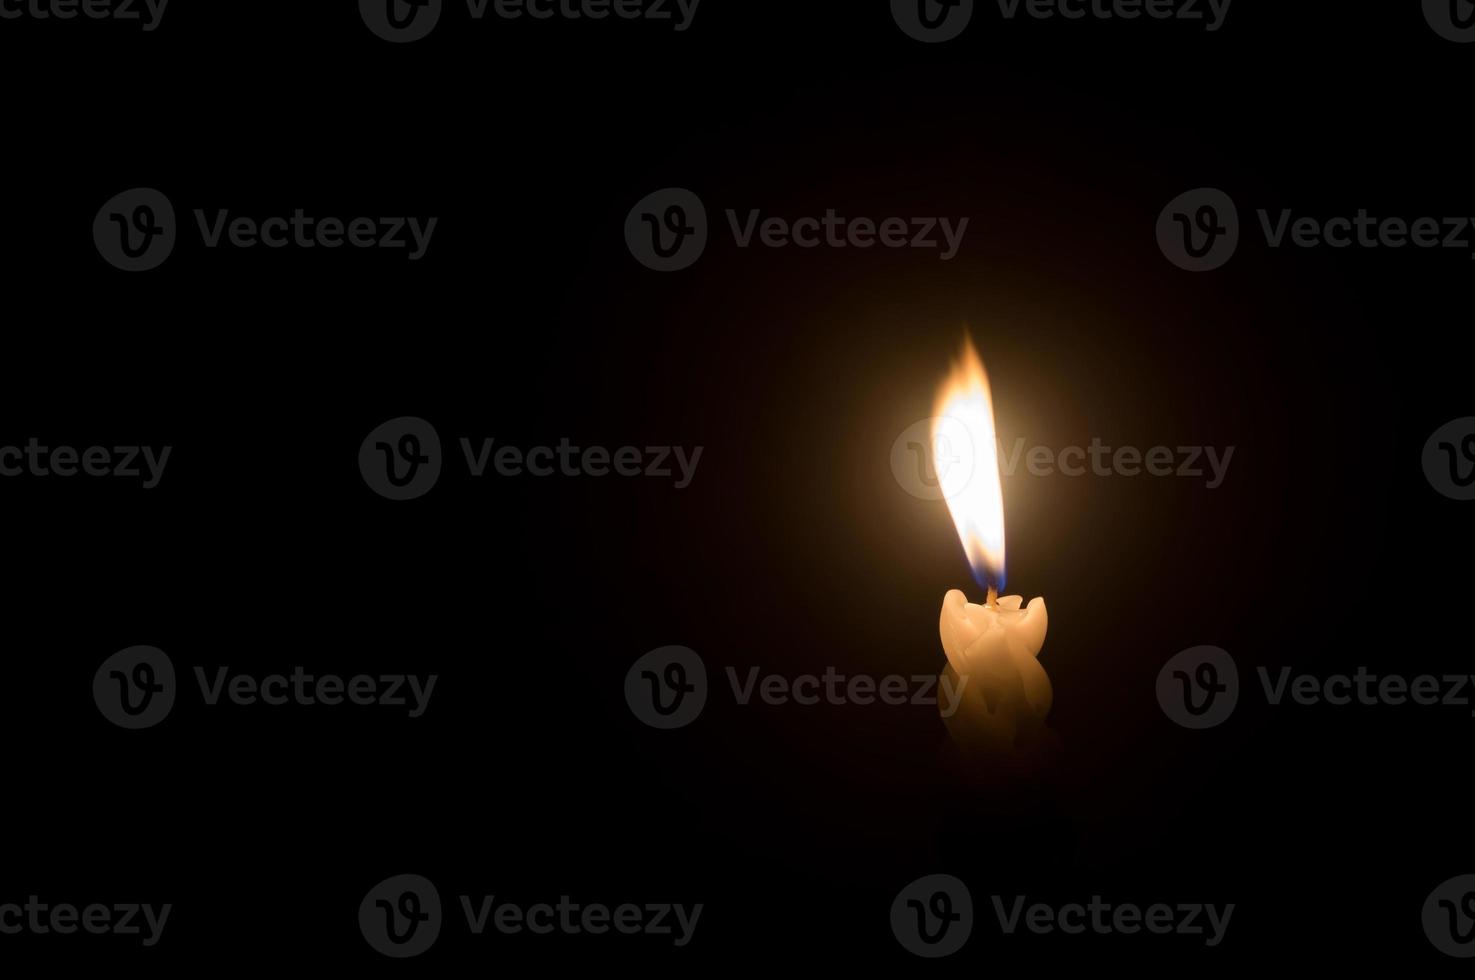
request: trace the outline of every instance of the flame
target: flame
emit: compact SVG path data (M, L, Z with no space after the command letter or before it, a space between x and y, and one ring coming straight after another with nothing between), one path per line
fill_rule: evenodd
M937 394L933 414L931 438L934 472L950 511L974 575L981 588L1002 590L1005 576L1005 540L1000 467L991 392L985 368L970 340L965 337L961 359L956 361Z

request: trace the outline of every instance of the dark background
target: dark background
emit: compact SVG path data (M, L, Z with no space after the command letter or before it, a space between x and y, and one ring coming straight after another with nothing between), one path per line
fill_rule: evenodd
M146 961L174 970L331 963L353 970L614 966L929 967L899 948L886 921L891 898L914 877L943 870L969 882L980 920L952 968L1301 962L1454 968L1423 937L1418 910L1435 884L1475 867L1466 816L1465 708L1266 708L1253 669L1467 671L1469 510L1432 492L1418 463L1428 433L1467 413L1469 255L1465 251L1267 249L1253 213L1471 215L1465 93L1475 53L1431 32L1416 5L1234 3L1220 32L1178 23L1002 20L988 3L958 41L923 46L896 29L885 3L704 1L689 32L644 22L471 22L454 2L430 39L397 47L370 35L351 4L173 3L156 33L117 23L0 21L5 110L7 355L0 385L0 444L174 446L160 487L87 479L0 481L7 561L4 901L175 903L159 947L116 937L4 937L0 957ZM721 671L924 673L941 668L937 608L949 587L976 593L945 506L902 493L888 467L892 440L930 404L966 328L988 364L1005 443L1236 446L1227 481L1015 476L1005 482L1011 592L1046 596L1060 762L1020 785L981 785L960 773L933 708L735 707ZM427 715L350 708L204 709L190 688L160 727L127 733L101 718L88 691L105 656L141 642L165 649L180 669L441 674ZM203 250L191 226L161 269L127 276L100 260L89 227L104 200L135 185L160 188L180 213L439 216L430 252ZM831 206L847 215L972 217L957 259L906 250L735 249L722 210L818 216ZM466 936L455 895L517 901L705 903L695 938ZM997 935L991 894L1055 901L1236 903L1227 939ZM696 481L466 478L459 437L517 444L705 446ZM379 879L411 871L437 883L450 918L434 950L403 965L379 958L357 933L357 902ZM714 238L697 266L670 276L647 271L624 248L623 219L638 198L667 185L690 187L707 203ZM367 490L354 462L365 434L395 415L423 415L447 443L447 470L430 496L396 505ZM1153 683L1168 656L1201 643L1229 649L1248 688L1231 722L1205 733L1179 729L1157 707ZM637 656L668 643L699 651L716 688L704 716L678 733L649 730L625 706L622 678ZM1221 187L1238 202L1245 238L1223 270L1191 276L1163 259L1152 228L1168 199L1195 186Z

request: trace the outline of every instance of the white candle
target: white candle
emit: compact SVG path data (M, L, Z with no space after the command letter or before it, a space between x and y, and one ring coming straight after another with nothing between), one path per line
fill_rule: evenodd
M942 646L947 657L946 680L962 692L956 712L944 719L954 739L972 746L1005 752L1039 732L1054 697L1050 680L1038 660L1049 622L1044 599L1036 596L1023 609L1021 596L1000 596L995 605L969 603L961 590L949 590L944 597L939 627Z
M932 428L934 469L975 578L988 595L985 604L969 603L964 593L955 589L945 594L939 625L940 637L948 663L942 679L963 692L956 711L943 717L954 739L968 746L996 752L1013 752L1039 732L1052 703L1052 685L1038 658L1049 622L1043 598L1034 598L1025 606L1020 595L996 597L1004 581L1005 542L1001 479L991 393L984 367L971 343L966 342L961 357L938 392Z

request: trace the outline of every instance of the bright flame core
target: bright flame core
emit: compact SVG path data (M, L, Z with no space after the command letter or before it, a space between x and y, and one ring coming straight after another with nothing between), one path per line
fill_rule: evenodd
M932 425L933 467L978 585L1002 591L1005 577L1005 541L1000 467L990 387L984 367L970 340L965 338L961 359L955 363L936 396Z

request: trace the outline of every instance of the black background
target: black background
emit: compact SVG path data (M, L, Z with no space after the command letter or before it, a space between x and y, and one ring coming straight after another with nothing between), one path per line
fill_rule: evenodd
M1435 884L1475 867L1465 815L1468 708L1266 707L1253 669L1467 671L1469 511L1430 490L1418 462L1427 435L1468 410L1468 252L1267 249L1253 213L1471 215L1465 96L1475 53L1431 32L1416 4L1235 3L1218 33L1186 23L1004 20L986 3L959 40L924 46L898 31L885 3L704 1L689 31L644 22L471 22L454 2L431 38L396 47L367 32L353 4L175 3L155 33L119 23L0 21L6 150L6 361L0 391L0 445L172 445L158 489L109 480L4 479L6 851L0 901L174 903L158 947L116 937L3 937L0 959L101 957L180 970L323 962L358 971L556 966L933 968L899 948L886 921L891 898L914 877L944 870L968 881L980 914L971 942L945 965L1028 970L1067 964L1387 963L1451 969L1423 936L1418 910ZM1044 650L1063 760L1021 785L979 785L959 772L934 708L734 706L722 670L915 674L938 671L937 609L947 588L975 590L945 507L904 494L888 466L893 438L923 416L966 328L987 362L1005 443L1236 446L1227 481L1013 476L1006 483L1011 592L1047 596L1052 622ZM141 642L163 648L178 667L440 674L425 717L365 708L203 708L191 689L158 728L127 733L101 718L88 691L104 657ZM998 935L988 895L1237 904L1224 945L1183 937ZM320 216L438 216L430 253L203 249L191 223L194 207L265 217L302 207ZM513 901L705 903L691 946L651 937L467 936L455 905L461 893ZM516 444L704 446L696 481L468 478L455 443L461 436ZM796 216L970 216L962 252L736 249L722 210ZM380 879L409 871L436 881L450 919L434 950L407 964L382 960L358 935L357 902ZM707 203L714 240L691 270L660 276L634 262L621 235L631 205L663 186L688 186ZM101 261L89 230L103 201L136 185L160 188L187 224L164 267L130 276ZM622 679L636 657L666 643L697 649L715 683L706 713L681 732L649 730L625 706ZM355 464L365 434L400 414L426 417L448 448L441 483L420 501L393 504L368 491ZM1193 276L1165 261L1152 230L1167 200L1200 185L1223 188L1238 202L1245 238L1227 267ZM1201 643L1229 649L1247 689L1229 724L1191 733L1162 716L1153 683L1168 656Z

